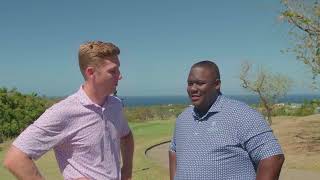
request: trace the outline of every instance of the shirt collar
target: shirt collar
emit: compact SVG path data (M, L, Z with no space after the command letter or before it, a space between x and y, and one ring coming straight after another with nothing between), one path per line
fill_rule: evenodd
M222 94L220 94L212 105L209 109L207 113L201 117L200 118L196 112L195 113L195 109L193 106L192 115L194 116L195 120L199 121L203 121L207 120L210 115L217 113L221 111L222 111L223 107L224 97Z
M78 97L80 102L83 106L89 106L93 105L95 106L99 106L90 99L83 89L83 85L82 84L77 92ZM106 103L102 106L105 106L107 104L107 100L104 102ZM107 98L108 98L107 96L106 100Z

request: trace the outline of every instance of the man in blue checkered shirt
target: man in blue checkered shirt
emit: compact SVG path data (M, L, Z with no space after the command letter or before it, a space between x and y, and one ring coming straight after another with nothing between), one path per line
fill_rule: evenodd
M261 114L256 111L245 104L235 100L230 99L222 95L220 91L221 82L219 70L216 64L210 61L202 61L192 65L188 78L187 92L193 105L180 114L176 121L176 125L169 152L170 180L222 180L226 179L231 180L273 180L278 179L284 158L281 148L271 129Z

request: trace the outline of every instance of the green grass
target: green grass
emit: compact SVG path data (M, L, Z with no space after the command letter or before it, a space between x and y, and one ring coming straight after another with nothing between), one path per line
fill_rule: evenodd
M158 180L169 179L169 174L167 169L162 167L158 164L146 158L144 152L148 147L166 140L170 140L171 138L174 125L173 124L173 120L169 121L154 121L143 123L132 123L130 124L134 134L135 142L135 148L133 173L133 179L142 180ZM148 170L141 170L146 169Z
M160 166L155 162L151 161L147 159L144 153L145 149L155 144L166 140L170 140L172 133L174 124L174 120L157 120L159 121L154 121L139 123L130 123L130 126L133 132L135 143L134 163L133 170L133 179L140 180L158 180L169 179L168 172L166 168ZM42 174L49 180L56 180L63 179L60 174L56 160L53 151L50 152L41 157L36 163ZM15 179L8 171L3 168L2 164L5 153L9 148L12 141L7 141L4 143L0 144L0 159L1 163L0 170L0 179L6 180Z
M51 180L57 179L55 180L63 179L58 168L55 157L53 151L50 151L39 159L39 160L36 161L37 166L42 174L50 180L53 179ZM0 145L1 148L2 146L2 150L0 152L0 159L1 163L0 174L1 179L5 180L16 179L8 172L10 171L5 170L2 164L5 153L10 146L10 145L12 142L13 141L8 141Z

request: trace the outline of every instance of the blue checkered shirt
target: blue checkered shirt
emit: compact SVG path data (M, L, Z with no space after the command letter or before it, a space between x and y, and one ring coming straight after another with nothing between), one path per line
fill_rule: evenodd
M188 107L184 112L180 114L176 121L176 126L170 147L170 151L176 152L177 166L176 171L175 180L253 180L256 178L256 170L260 160L274 155L283 154L280 146L271 129L264 118L256 111L245 104L228 98L222 95L220 95L210 109L207 114L202 117L197 116L193 107Z

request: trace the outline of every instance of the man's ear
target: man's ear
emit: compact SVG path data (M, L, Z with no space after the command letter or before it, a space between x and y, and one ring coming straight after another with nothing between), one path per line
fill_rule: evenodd
M91 78L94 74L95 70L94 67L87 67L85 70L85 74L87 79Z
M216 90L220 90L221 86L221 80L219 79L217 79L215 84L215 88Z

